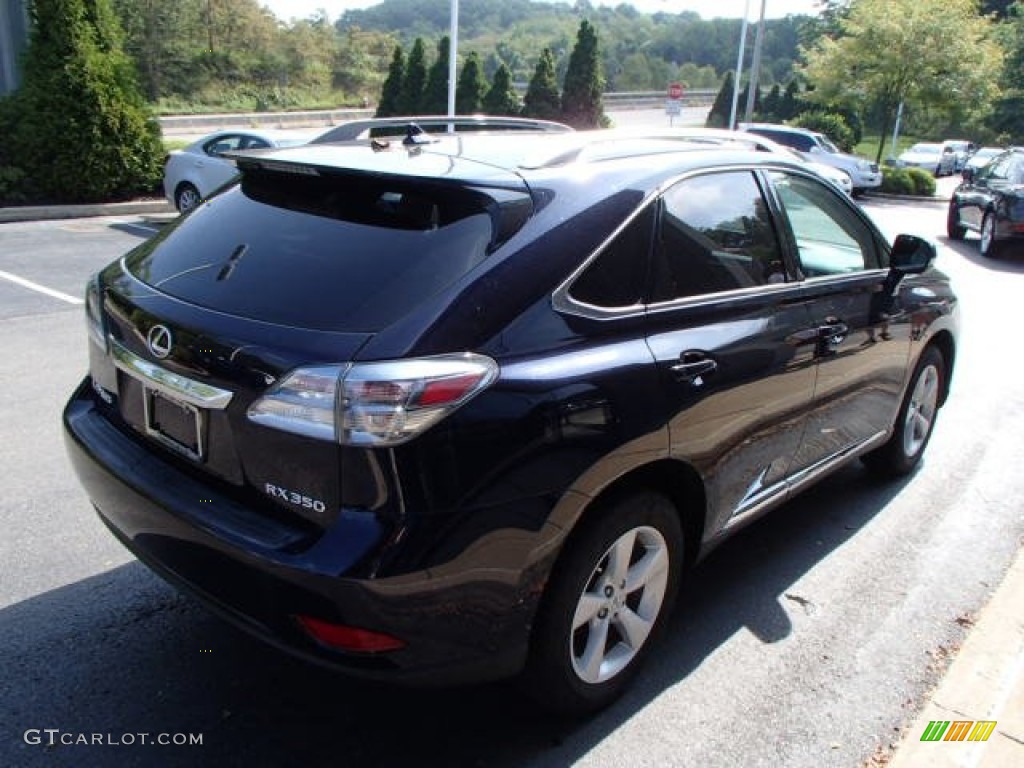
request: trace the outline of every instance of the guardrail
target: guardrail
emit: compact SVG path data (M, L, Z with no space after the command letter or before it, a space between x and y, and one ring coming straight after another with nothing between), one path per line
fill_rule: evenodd
M258 112L163 116L158 119L164 136L203 134L222 129L246 128L295 129L333 126L349 121L373 117L374 110L365 108L285 112ZM665 92L655 91L636 92L610 92L603 95L605 109L612 112L634 109L653 109L663 107L667 97ZM682 107L703 107L712 105L716 93L715 89L693 89L685 92L681 101Z

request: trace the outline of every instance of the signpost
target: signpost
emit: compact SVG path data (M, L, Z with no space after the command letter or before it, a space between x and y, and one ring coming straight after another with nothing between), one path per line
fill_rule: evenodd
M673 125L674 118L681 114L682 100L684 89L683 84L674 82L668 85L668 98L665 105L666 113L668 115L670 127Z

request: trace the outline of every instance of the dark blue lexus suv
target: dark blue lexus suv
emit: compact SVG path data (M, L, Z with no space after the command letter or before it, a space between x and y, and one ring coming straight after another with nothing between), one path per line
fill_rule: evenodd
M607 704L625 688L666 621L685 570L732 532L853 458L883 473L906 474L919 462L948 389L956 352L957 303L927 241L902 235L891 247L856 205L804 167L776 156L662 137L597 132L553 135L463 135L307 146L237 155L240 180L98 274L86 288L90 370L63 414L72 461L103 522L144 563L250 632L290 652L366 676L449 683L521 675L549 707L581 713Z

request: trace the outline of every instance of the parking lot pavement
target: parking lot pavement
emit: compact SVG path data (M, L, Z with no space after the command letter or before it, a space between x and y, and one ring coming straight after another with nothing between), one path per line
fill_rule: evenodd
M0 225L0 271L66 298L0 276L0 464L4 477L1 496L0 652L5 656L0 688L0 763L25 768L63 766L351 765L360 766L458 765L509 768L634 765L815 768L859 766L909 727L974 619L1002 580L1022 541L1024 397L1024 360L1006 345L1005 326L1024 288L1024 259L980 259L975 238L952 244L943 237L943 205L864 200L864 207L890 237L902 231L928 236L939 243L939 266L953 277L964 307L964 337L953 388L920 472L896 484L865 483L860 467L850 466L722 546L689 580L669 631L631 692L610 710L581 723L558 722L535 711L508 685L423 692L359 683L281 656L224 625L138 564L97 520L68 465L62 445L60 409L86 370L87 344L80 299L87 276L150 236L159 227L136 217ZM203 734L203 744L188 747L130 746L49 746L31 740L40 729L119 738L125 734ZM981 710L963 712L965 719L985 719Z

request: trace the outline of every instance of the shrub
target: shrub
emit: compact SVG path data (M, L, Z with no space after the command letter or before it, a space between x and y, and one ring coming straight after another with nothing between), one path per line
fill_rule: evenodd
M25 58L23 86L12 98L20 119L9 136L12 155L16 157L26 185L25 192L32 200L62 202L104 201L150 191L160 178L163 153L159 127L148 109L136 82L131 62L121 49L121 33L108 0L36 0L34 7L35 22Z
M880 191L892 194L911 195L915 193L915 187L913 179L907 169L886 166L882 168L883 179Z
M935 195L936 183L934 178L931 174L924 170L919 168L909 168L905 169L912 182L914 189L914 195L930 197Z
M855 134L842 115L830 112L810 111L800 114L792 121L793 125L822 133L829 137L843 152L851 152L856 145Z

